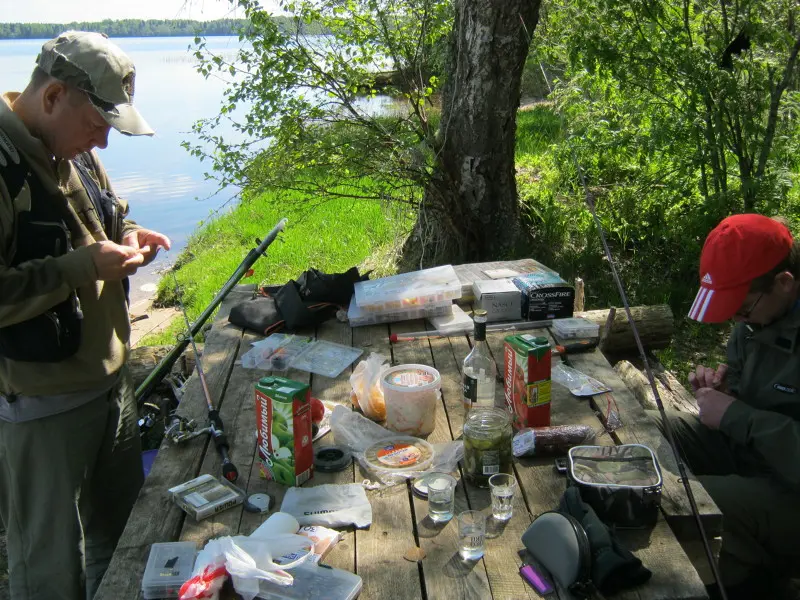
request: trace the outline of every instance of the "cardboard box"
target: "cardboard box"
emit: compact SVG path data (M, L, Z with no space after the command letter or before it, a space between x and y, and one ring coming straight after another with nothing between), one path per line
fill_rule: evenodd
M574 288L554 273L531 273L516 277L512 280L514 284L523 294L522 307L522 317L531 320L548 320L572 317L574 306Z
M510 279L491 279L489 280L478 280L473 283L473 292L478 306L487 311L487 322L518 320L522 319L522 293Z
M257 443L261 475L266 478L288 486L298 486L313 477L312 424L310 402L310 389L308 385L281 377L264 377L255 386L255 404L258 436Z
M512 416L514 427L518 429L526 427L541 427L550 426L551 375L551 349L547 338L524 334L507 336L504 345L504 390L507 407Z

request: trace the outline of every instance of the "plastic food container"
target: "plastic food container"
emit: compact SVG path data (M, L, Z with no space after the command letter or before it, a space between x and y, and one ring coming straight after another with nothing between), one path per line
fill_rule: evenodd
M583 318L576 317L570 318L553 320L552 324L555 334L561 339L597 338L599 335L599 325Z
M410 436L397 436L378 441L365 451L365 462L372 470L390 472L395 473L425 471L431 466L433 460L434 452L432 445L424 440Z
M404 311L432 304L441 304L461 297L461 285L452 264L428 269L406 273L379 279L355 283L355 297L358 307L364 311L373 312Z
M197 552L197 548L195 542L172 542L168 543L156 543L152 545L142 581L142 593L145 600L178 598L181 586L191 578Z
M429 366L417 364L406 364L391 368L384 373L381 379L386 409L386 428L399 433L416 436L430 434L435 428L436 408L441 396L441 377L437 370Z
M437 303L416 307L412 307L402 310L392 310L385 312L377 312L365 310L358 306L354 295L348 310L348 319L351 327L356 327L383 323L387 323L420 318L428 318L442 316L451 314L453 305L451 301L447 300L442 303Z

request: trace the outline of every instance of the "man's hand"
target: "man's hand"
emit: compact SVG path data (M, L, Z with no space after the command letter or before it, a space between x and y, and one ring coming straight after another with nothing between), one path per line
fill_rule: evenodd
M725 383L725 377L728 368L726 364L720 364L716 371L710 368L698 364L695 372L690 372L688 376L689 381L695 394L702 388L711 388L723 391L727 391L727 387Z
M144 259L142 266L147 265L155 259L160 248L170 249L171 243L168 237L162 234L146 229L137 229L126 235L123 239L122 244L140 252Z
M143 264L144 257L138 250L109 241L101 241L88 246L92 257L99 280L107 281L112 280L120 280L135 273L138 268Z
M703 424L712 429L718 429L725 413L729 407L736 399L715 389L704 387L697 390L696 395L700 420Z

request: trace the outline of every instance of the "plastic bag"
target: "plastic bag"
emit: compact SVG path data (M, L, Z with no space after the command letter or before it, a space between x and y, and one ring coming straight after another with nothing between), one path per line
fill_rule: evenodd
M350 382L352 387L351 400L354 406L359 409L369 418L376 421L384 421L386 417L386 410L383 391L380 382L380 378L383 372L390 367L387 357L373 351L367 359L360 362L356 367L350 377Z
M359 462L364 470L371 474L382 485L391 486L419 476L426 471L405 471L401 473L382 471L375 471L368 466L364 459L364 454L366 450L383 439L396 437L398 435L371 421L359 413L339 405L334 408L330 421L335 443L348 449ZM434 452L433 461L427 471L453 472L457 469L458 462L464 457L463 441L452 442L433 444Z
M336 527L353 525L360 528L367 527L372 523L372 509L363 486L356 484L325 484L307 488L292 487L288 489L282 502L281 511L295 517L301 526L308 525L322 525Z
M196 560L193 575L180 589L180 600L209 599L216 600L227 576L230 575L235 589L246 600L252 600L258 595L259 583L262 579L286 587L294 582L292 575L287 571L305 562L313 554L313 542L306 537L293 534L281 534L264 539L241 536L228 536L210 540L199 554ZM279 565L273 561L273 557L299 552L305 550L301 557L291 563Z
M551 376L553 381L568 388L573 395L578 396L590 396L611 391L611 388L607 386L603 383L569 366L560 363L552 368Z

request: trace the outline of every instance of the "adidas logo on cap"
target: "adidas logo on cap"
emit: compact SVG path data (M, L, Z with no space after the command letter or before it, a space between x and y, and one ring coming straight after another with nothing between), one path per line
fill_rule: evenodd
M706 284L711 285L713 284L712 279L710 273L706 273L704 277L702 279L702 283Z

